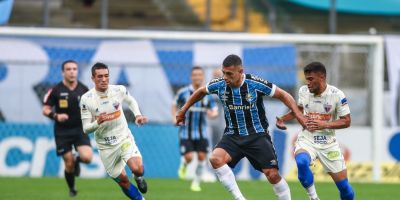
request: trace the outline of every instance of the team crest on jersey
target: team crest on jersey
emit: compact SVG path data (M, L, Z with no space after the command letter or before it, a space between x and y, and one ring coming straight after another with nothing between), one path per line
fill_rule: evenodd
M245 98L247 100L245 101L251 102L251 101L253 97L252 98L251 94L247 94Z
M324 103L324 108L326 112L329 112L331 109L332 107L333 106L326 103L325 105Z
M118 109L120 104L118 103L120 102L115 102L114 101L113 106L117 111Z

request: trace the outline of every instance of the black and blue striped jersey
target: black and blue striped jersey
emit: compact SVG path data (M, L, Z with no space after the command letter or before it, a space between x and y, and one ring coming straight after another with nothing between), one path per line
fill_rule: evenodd
M251 74L244 74L244 79L242 85L237 88L233 88L227 85L223 78L212 79L207 85L207 92L210 94L217 94L223 105L224 109L226 125L225 132L224 134L233 134L243 136L258 133L267 133L269 124L265 114L265 110L263 102L263 96L268 96L273 97L276 87L275 85L263 79Z
M191 106L186 114L186 118L185 125L180 127L179 132L181 140L182 139L198 140L199 139L206 139L208 138L206 122L206 113L208 109L218 109L214 99L208 95L202 99ZM180 89L177 93L174 101L179 109L186 103L189 98L194 92L193 86L190 85Z

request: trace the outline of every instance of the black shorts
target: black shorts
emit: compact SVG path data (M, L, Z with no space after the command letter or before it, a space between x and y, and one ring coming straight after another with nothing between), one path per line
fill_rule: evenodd
M187 153L195 151L198 152L203 152L207 153L208 151L208 140L206 139L193 140L185 139L180 139L180 147L181 155L183 155Z
M245 156L250 162L255 169L262 172L262 169L274 168L278 169L278 161L274 146L273 146L270 135L262 133L264 134L252 134L247 136L229 135L224 135L221 140L216 146L216 148L222 148L231 156L232 160L227 164L232 168Z
M90 142L90 138L83 132L82 128L78 128L74 129L56 130L55 138L56 146L56 152L58 156L64 155L66 153L70 151L72 151L72 146L74 146L76 151L78 146L85 145L91 146Z

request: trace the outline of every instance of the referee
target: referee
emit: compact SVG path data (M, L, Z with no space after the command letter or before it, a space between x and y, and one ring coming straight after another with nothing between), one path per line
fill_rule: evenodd
M56 151L58 156L62 156L65 164L65 177L69 190L69 194L72 198L78 194L75 188L75 176L79 176L80 172L80 167L79 162L90 163L93 155L89 137L83 133L79 104L81 96L88 91L88 88L77 80L78 70L78 65L76 61L72 60L68 60L62 63L62 72L63 80L48 91L44 98L43 105L43 114L51 119L55 121L54 130L56 146ZM75 149L79 154L75 157L72 152L72 145Z

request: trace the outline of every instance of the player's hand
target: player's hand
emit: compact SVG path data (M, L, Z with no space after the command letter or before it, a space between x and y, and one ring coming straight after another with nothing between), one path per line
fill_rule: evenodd
M180 126L184 125L185 123L185 113L181 111L179 111L176 116L176 121L175 125Z
M136 117L135 115L135 124L139 126L144 124L148 122L148 121L147 117L141 115L137 115Z
M311 132L313 132L317 130L321 130L326 128L326 124L327 122L325 121L313 119L308 119L306 125L306 129Z
M69 118L68 114L62 113L58 113L60 114L56 114L56 121L57 121L61 123L62 123L68 120Z
M286 130L287 128L283 120L278 117L276 117L276 127L282 130Z

